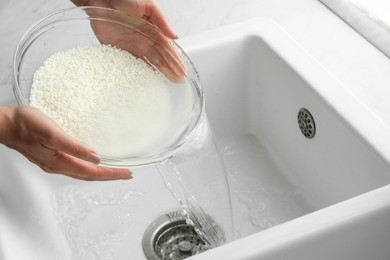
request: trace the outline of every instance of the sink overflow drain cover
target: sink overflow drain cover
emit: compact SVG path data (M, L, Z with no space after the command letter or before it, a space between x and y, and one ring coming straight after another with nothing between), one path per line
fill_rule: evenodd
M316 128L313 116L311 114L306 108L301 108L298 113L298 124L300 129L302 133L306 138L311 139L313 138L315 134Z

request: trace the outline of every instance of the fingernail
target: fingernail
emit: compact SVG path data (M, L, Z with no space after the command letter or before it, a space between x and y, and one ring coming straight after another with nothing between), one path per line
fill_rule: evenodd
M101 160L100 156L93 152L94 153L91 153L87 159L90 162L95 164L99 164Z
M127 171L122 177L124 178L122 179L132 179L133 177L133 175L131 171Z
M176 32L172 31L170 32L166 32L166 33L165 35L169 38L173 40L177 40L179 37L179 36Z
M129 175L123 176L122 179L124 180L128 180L133 179L133 177L130 173Z

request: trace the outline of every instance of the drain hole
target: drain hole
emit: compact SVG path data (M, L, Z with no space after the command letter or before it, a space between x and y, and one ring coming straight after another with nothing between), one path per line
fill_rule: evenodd
M206 246L204 242L200 240L198 235L195 231L193 227L185 223L185 221L179 221L173 226L169 226L156 240L154 246L154 250L159 259L183 259L193 255L195 255L206 250Z
M144 253L148 260L169 260L184 259L202 252L206 251L208 248L206 244L199 236L191 225L187 224L180 212L173 212L162 216L153 222L146 230L143 239L143 247Z
M314 119L309 111L305 108L301 108L298 113L298 124L301 131L304 136L309 139L313 138L315 134L315 130L316 131Z

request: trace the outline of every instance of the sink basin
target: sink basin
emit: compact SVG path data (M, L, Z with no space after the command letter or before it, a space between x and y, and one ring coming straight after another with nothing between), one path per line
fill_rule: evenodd
M189 51L194 62L198 66L205 92L208 117L214 128L226 166L231 190L236 237L236 241L194 257L194 259L301 259L389 259L390 251L387 242L390 237L390 192L389 137L389 129L343 85L336 79L285 32L270 20L259 19L221 29L199 37L211 39L204 43L197 36L186 40L191 45ZM300 130L297 118L302 107L308 110L314 121L315 135L311 138L305 137Z
M205 94L208 119L214 130L221 155L225 163L232 199L235 241L192 257L191 259L344 259L389 259L390 249L387 244L390 239L390 149L389 128L355 97L291 37L273 21L265 19L255 19L181 39L180 43L198 68ZM134 179L130 181L98 182L82 182L61 176L45 174L16 152L0 146L2 173L0 179L0 259L144 259L141 244L143 234L150 223L161 215L179 209L179 204L167 190L156 168L152 166L134 169ZM310 130L311 136L303 135Z

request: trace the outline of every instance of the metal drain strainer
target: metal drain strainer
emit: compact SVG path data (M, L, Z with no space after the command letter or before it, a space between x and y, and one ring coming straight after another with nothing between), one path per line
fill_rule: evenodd
M193 226L186 224L185 220L179 212L173 212L162 216L152 223L147 229L143 238L143 247L144 253L148 260L172 260L183 259L198 254L207 250L208 249L205 243L194 230Z
M316 130L316 128L313 116L311 114L306 108L301 108L298 113L298 124L300 129L302 133L306 138L311 139L314 137Z

